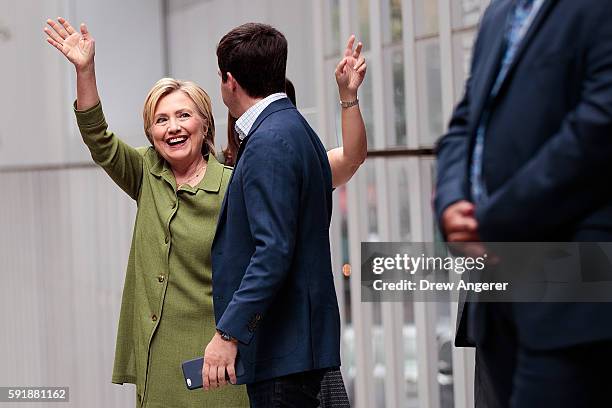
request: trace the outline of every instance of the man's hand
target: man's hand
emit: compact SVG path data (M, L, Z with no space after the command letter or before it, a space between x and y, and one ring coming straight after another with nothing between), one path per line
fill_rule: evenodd
M232 384L236 384L235 361L237 353L237 344L236 340L227 341L222 338L219 333L216 333L206 347L204 355L204 364L202 372L202 377L204 386L204 390L212 389L227 385L226 372Z
M442 229L448 243L468 243L455 246L449 245L450 248L464 255L475 257L481 256L486 252L484 247L480 242L480 238L478 232L478 224L474 215L475 211L474 204L465 200L461 200L447 207L442 216Z
M478 234L478 224L474 215L475 209L475 205L465 200L461 200L447 207L442 215L442 229L448 242L475 242L480 241Z

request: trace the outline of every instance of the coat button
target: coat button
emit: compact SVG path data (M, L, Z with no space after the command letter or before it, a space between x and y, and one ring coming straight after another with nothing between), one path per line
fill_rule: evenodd
M163 275L159 275L158 278L158 282L163 283L165 279L165 276Z
M154 316L153 314L151 320L155 322L156 320L157 322L157 317L154 313Z

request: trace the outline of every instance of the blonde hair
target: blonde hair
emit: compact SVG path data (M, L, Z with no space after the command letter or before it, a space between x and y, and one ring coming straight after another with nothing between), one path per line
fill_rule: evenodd
M202 147L202 154L205 155L209 153L215 155L214 137L215 129L211 103L209 96L203 89L193 82L179 80L172 78L162 78L152 87L147 96L144 105L143 111L144 131L149 141L153 146L153 141L150 132L153 123L156 107L160 99L169 94L176 91L180 91L190 98L194 104L200 118L203 122L204 140Z

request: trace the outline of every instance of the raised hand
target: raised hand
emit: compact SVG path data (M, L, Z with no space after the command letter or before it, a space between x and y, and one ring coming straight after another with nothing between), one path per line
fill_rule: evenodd
M367 67L365 60L361 55L363 45L360 41L354 50L355 36L351 35L348 41L343 58L336 67L335 74L339 90L341 100L346 101L354 100L357 95L357 91L365 76Z
M85 24L81 24L79 33L63 18L59 16L58 23L48 18L47 23L50 27L45 27L44 31L47 35L47 42L52 45L65 55L68 60L73 64L77 70L86 70L93 67L95 49L94 40L89 33Z

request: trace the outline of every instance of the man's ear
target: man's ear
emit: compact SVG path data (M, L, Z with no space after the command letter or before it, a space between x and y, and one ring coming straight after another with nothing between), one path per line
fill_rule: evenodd
M235 91L238 85L237 81L236 80L231 73L231 72L228 71L226 74L227 79L226 83L227 82L229 86L232 91Z

